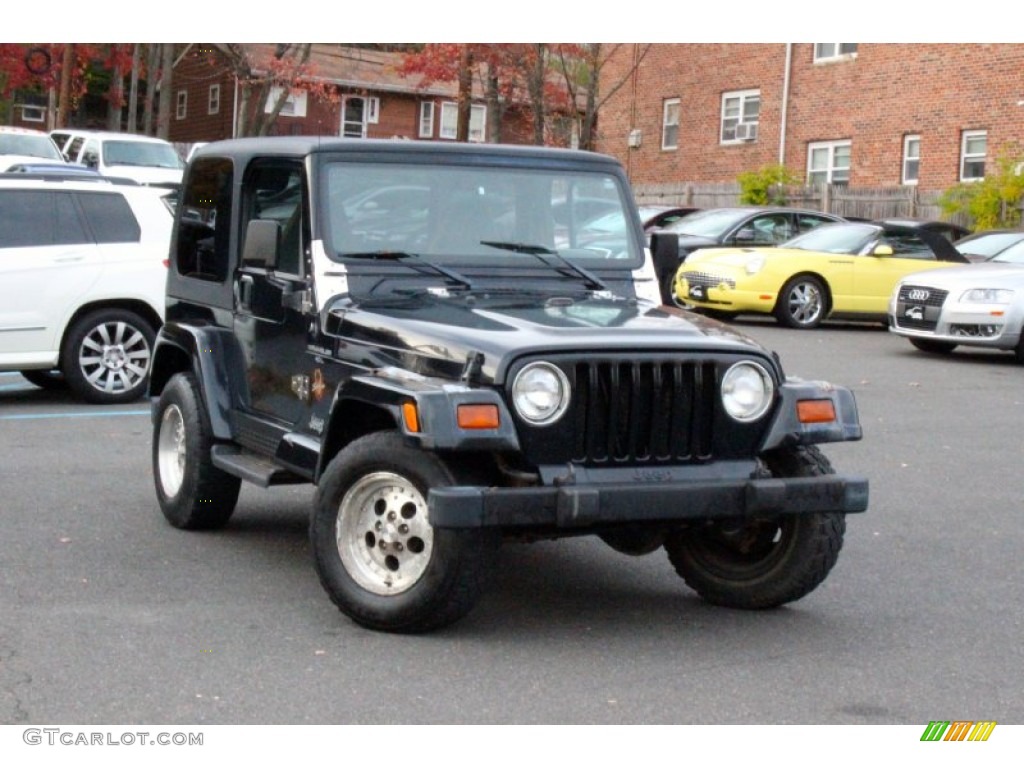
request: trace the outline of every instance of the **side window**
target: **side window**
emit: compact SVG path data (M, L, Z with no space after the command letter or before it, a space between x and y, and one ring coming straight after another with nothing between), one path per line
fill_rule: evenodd
M233 168L232 161L223 158L209 157L193 161L186 187L179 202L179 217L176 245L174 252L175 268L182 276L214 282L224 282L228 277Z
M53 244L53 234L56 229L53 196L51 192L37 191L3 190L0 194L0 242L6 248L18 247L47 246Z
M918 235L911 233L890 233L885 235L881 242L891 246L895 257L928 260L935 260L935 255L931 248Z
M85 140L84 137L79 136L72 138L69 144L64 150L64 154L70 162L78 162L78 156L83 144Z
M834 223L834 220L821 217L810 214L797 214L797 226L801 234L823 224Z
M111 193L78 193L78 199L98 243L116 243L139 242L141 238L141 228L128 203L121 194Z
M773 214L755 218L747 225L742 228L741 233L752 229L753 235L752 243L771 245L776 245L790 238L793 234L789 216L785 214Z
M303 236L303 179L301 167L297 164L272 163L252 166L246 176L245 186L246 194L244 220L242 224L243 237L248 221L255 219L271 220L278 223L281 231L279 256L276 271L299 276L302 270Z
M87 231L75 206L72 193L66 192L59 192L54 194L55 208L55 225L53 233L54 243L63 245L72 244L93 243L93 237Z

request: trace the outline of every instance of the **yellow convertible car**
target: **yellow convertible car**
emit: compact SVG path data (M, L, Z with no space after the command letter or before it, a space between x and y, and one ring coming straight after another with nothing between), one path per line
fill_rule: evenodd
M910 273L964 264L968 261L946 239L920 226L848 222L821 225L774 248L705 248L690 255L676 273L674 292L678 304L724 319L747 313L772 314L782 324L794 328L815 328L826 318L885 320L889 299L897 280Z

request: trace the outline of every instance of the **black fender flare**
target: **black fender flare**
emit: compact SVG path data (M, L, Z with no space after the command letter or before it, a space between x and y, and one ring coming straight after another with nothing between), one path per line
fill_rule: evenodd
M200 395L214 438L221 440L231 440L233 436L230 415L232 406L247 398L248 387L243 357L237 341L230 330L207 326L199 326L170 322L161 327L155 345L148 393L154 405L163 389L174 374L190 370L198 381Z

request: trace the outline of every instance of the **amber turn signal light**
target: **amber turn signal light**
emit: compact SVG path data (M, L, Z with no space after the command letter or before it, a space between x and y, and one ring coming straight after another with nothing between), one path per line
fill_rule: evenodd
M407 431L411 433L420 433L420 428L417 408L415 402L405 402L402 406L402 410L403 418Z
M497 406L492 404L460 404L457 409L457 422L459 427L463 429L497 429L499 425L499 415Z
M835 421L836 417L833 401L825 398L820 400L802 400L797 402L797 412L798 418L801 423L823 423Z

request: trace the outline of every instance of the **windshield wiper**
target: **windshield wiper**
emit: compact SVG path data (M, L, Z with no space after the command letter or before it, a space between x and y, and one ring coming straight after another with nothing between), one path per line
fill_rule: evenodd
M567 268L586 281L588 287L595 290L608 290L607 285L594 274L561 255L556 251L544 246L518 242L490 241L481 241L481 244L492 247L535 256L543 263L548 266L552 266L543 256L554 256L562 266Z
M402 261L403 260L412 260L417 265L427 267L446 278L470 290L474 290L474 285L468 278L452 270L432 262L417 254L404 251L381 249L383 250L344 253L338 254L343 258Z

